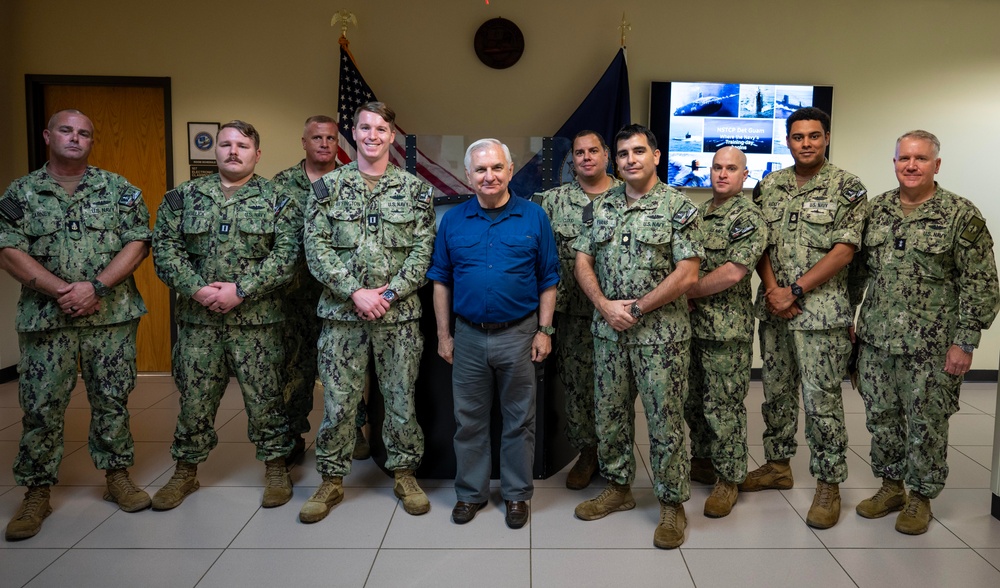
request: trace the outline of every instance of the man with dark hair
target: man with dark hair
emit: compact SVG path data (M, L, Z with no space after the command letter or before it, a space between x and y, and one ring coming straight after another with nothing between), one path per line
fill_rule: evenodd
M750 275L767 245L767 228L758 208L741 192L748 173L745 154L735 147L727 146L719 149L714 155L711 168L712 198L699 207L705 252L698 283L687 291L692 329L689 388L685 410L685 418L690 428L691 446L691 480L715 485L704 506L704 515L715 518L728 516L738 497L737 484L744 480L747 470L747 444L745 399L748 392L752 359L752 338L754 321Z
M765 400L762 409L766 429L763 436L766 463L749 473L739 488L742 492L792 488L793 478L789 461L797 449L798 393L801 384L806 423L806 437L811 451L810 472L817 480L816 492L805 522L812 527L826 529L838 523L840 511L839 483L847 478L847 443L841 389L852 347L853 319L858 300L852 300L848 290L848 266L860 244L868 206L865 187L857 177L828 163L825 154L830 138L828 114L812 107L797 110L786 120L787 144L796 165L769 174L754 189L754 198L768 225L768 248L756 267L761 279L756 306L763 363L762 374Z
M870 457L873 475L883 479L881 490L855 507L859 516L877 519L899 509L895 529L904 534L923 534L928 528L931 515L930 501L942 492L949 471L947 462L948 420L959 408L959 392L963 376L969 371L982 331L989 328L997 313L1000 298L993 240L981 213L970 201L940 187L934 179L940 168L939 141L932 133L918 130L906 133L897 140L894 164L899 187L873 198L861 258L867 276L867 294L861 307L856 335L862 340L858 364L860 392L865 402L868 430L872 433ZM908 497L903 483L911 488Z
M294 442L293 450L287 458L289 464L301 460L305 447L304 433L310 430L308 415L313 405L313 392L317 375L317 345L321 324L316 315L316 309L323 287L310 273L300 249L300 262L283 298L285 309L284 337L286 357L282 370L282 389L289 420L289 429ZM306 119L301 141L306 157L297 164L276 174L272 181L282 187L286 195L296 200L303 211L312 193L312 183L337 168L338 134L336 119L325 115L315 115ZM359 430L358 441L368 446L363 435Z
M508 186L514 170L508 147L495 139L481 139L470 144L465 155L466 175L477 196L453 208L443 217L435 244L433 263L426 276L433 281L439 355L453 366L452 381L456 427L454 442L456 458L456 504L452 512L453 523L466 524L488 503L491 466L490 423L494 392L498 393L504 427L500 439L500 487L506 507L505 523L512 529L522 528L529 520L528 500L532 498L537 376L533 362L541 362L549 355L559 267L552 229L540 206L511 194ZM452 312L456 317L454 337L450 329Z
M688 460L684 442L683 403L687 392L690 328L685 292L697 282L700 260L703 256L697 209L684 195L658 181L656 170L660 155L654 135L643 125L628 125L615 138L617 164L625 182L592 203L593 222L577 238L575 274L580 287L595 306L592 325L594 340L596 425L600 470L609 483L601 494L576 506L575 515L582 520L593 520L636 507L630 488L637 468L633 450L635 397L641 396L648 422L651 467L655 494L660 503L660 521L653 535L656 548L675 548L683 544L686 519L682 503L689 499Z
M175 311L178 332L173 354L173 369L181 406L170 455L177 461L174 476L153 496L153 509L173 509L199 487L196 469L218 442L214 422L221 398L234 372L242 390L249 423L249 439L257 446L257 458L266 464L263 507L277 507L291 498L291 482L284 460L292 448L278 374L284 356L282 339L284 314L281 298L283 287L292 276L298 257L302 220L298 202L282 193L280 188L253 172L260 157L259 136L253 125L237 120L221 126L215 143L219 173L185 182L165 195L158 212L153 239L154 262L158 276L178 294Z
M557 289L555 326L558 330L555 341L560 376L565 389L567 424L566 434L572 446L580 452L580 457L567 476L566 486L571 489L586 489L597 470L597 440L594 419L594 385L593 336L590 328L594 307L577 285L574 273L576 254L573 243L592 218L584 218L584 211L590 203L622 182L607 173L609 151L604 139L595 131L585 130L578 133L573 141L571 150L575 180L537 195L536 200L548 215L557 244L560 262L560 281Z
M424 341L418 325L422 309L417 293L430 263L435 231L432 188L389 162L389 152L395 138L395 113L382 102L368 102L356 110L352 132L357 145L357 161L333 171L314 183L315 196L309 200L305 226L305 250L310 271L324 287L317 311L323 322L319 343L319 370L324 388L325 410L316 441L317 468L324 482L301 508L299 518L304 523L320 522L344 498L343 477L351 472L351 454L356 438L356 411L363 392L371 353L384 405L383 437L387 454L385 468L394 472L394 491L406 512L416 516L430 511L430 502L414 476L424 454L424 435L416 419L414 393Z
M52 116L43 136L51 155L44 167L11 183L0 201L0 267L22 284L15 322L21 354L19 365L19 402L23 412L21 440L13 468L16 483L28 487L21 506L6 528L6 540L26 539L39 533L43 520L52 512L49 499L63 454L64 417L80 366L92 412L88 447L96 468L107 470L105 499L117 503L123 511L134 512L150 507L150 497L133 483L126 469L134 464L134 445L129 426L128 397L136 383L136 336L139 318L147 312L132 275L149 252L149 215L139 189L117 174L87 165L94 139L93 122L78 110L61 110Z

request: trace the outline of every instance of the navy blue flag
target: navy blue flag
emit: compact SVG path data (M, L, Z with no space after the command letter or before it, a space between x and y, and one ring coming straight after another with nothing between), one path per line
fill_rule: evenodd
M579 131L587 129L599 132L612 149L612 159L614 154L611 143L619 130L631 122L629 85L625 49L621 48L612 62L595 86L577 109L554 135L553 156L557 185L572 181L572 158L571 153L572 139ZM528 198L543 188L540 156L536 155L516 173L509 186L514 194Z

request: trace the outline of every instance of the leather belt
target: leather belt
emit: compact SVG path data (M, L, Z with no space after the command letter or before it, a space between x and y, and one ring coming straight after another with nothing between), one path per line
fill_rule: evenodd
M497 331L513 327L523 322L534 315L535 315L535 311L525 316L511 321L490 323L484 322L473 322L460 315L456 315L461 321L470 326L484 332L488 332Z

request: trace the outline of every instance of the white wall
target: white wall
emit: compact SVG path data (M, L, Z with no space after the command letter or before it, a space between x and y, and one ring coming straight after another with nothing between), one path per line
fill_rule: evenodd
M627 37L633 119L646 123L651 80L703 80L825 84L834 85L832 161L860 175L874 194L894 187L891 158L896 136L913 128L927 128L943 140L941 184L971 199L982 209L994 233L1000 235L1000 204L987 182L994 159L984 152L989 137L1000 137L1000 46L994 28L1000 20L1000 2L989 0L848 0L815 5L789 0L762 2L725 0L685 3L669 0L550 0L432 1L372 0L339 2L248 0L239 3L181 0L149 6L125 0L8 0L3 10L10 11L9 51L0 78L0 184L26 172L24 73L167 76L172 77L175 181L187 180L186 122L245 118L261 130L263 155L258 171L269 176L302 157L298 139L304 117L336 110L337 31L328 25L335 9L346 6L356 13L361 27L350 30L351 48L368 83L397 111L400 124L410 133L479 136L527 136L554 133L591 88L617 51L622 10L633 26ZM499 15L517 22L526 38L523 60L508 70L492 70L477 62L472 46L473 34L482 22ZM1000 327L988 332L974 362L974 369L996 369L1000 352ZM0 314L14 313L9 286L0 282ZM4 343L14 337L0 337L0 363L8 364Z

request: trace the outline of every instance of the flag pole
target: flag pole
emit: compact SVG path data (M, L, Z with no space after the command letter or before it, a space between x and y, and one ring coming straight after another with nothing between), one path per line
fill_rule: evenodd
M623 10L622 20L618 28L621 32L620 45L622 49L626 48L626 35L627 31L631 31L631 23L626 21L626 14ZM346 32L346 26L345 29Z
M331 27L338 27L338 22L341 29L341 34L338 41L340 45L347 54L356 67L357 63L349 49L349 41L347 37L348 26L359 27L358 21L356 15L347 9L342 9L333 15L331 22Z

